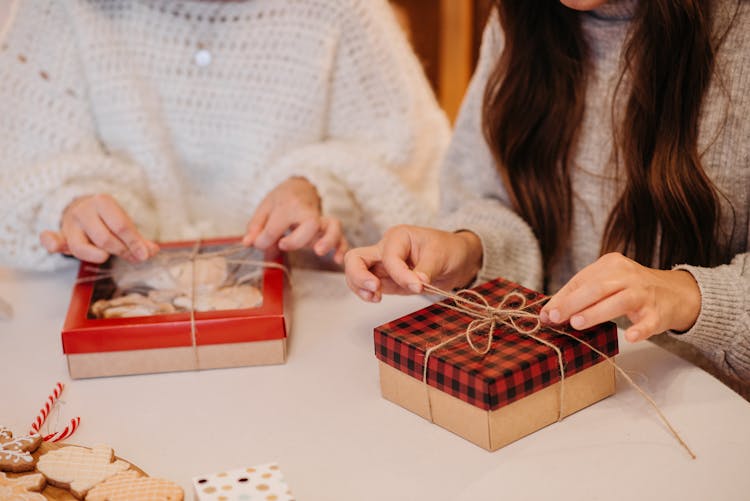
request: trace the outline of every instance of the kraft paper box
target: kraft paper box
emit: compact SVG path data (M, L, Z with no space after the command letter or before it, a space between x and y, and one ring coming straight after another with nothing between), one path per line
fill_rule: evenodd
M247 468L242 468L193 478L195 500L202 501L295 501L292 493L285 481L284 477L276 462Z
M62 332L63 351L67 356L71 378L81 378L285 363L288 322L285 318L285 277L282 269L258 265L264 262L282 263L281 256L241 247L236 238L195 242L162 243L160 253L149 261L135 266L115 257L103 265L82 262Z
M615 390L614 368L602 357L580 342L543 326L533 335L559 348L564 361L564 397L560 408L560 366L556 350L503 323L497 323L489 351L485 356L472 349L463 334L474 317L446 307L455 304L451 298L375 328L374 334L376 355L379 360L381 389L383 397L486 449L493 451L558 420L560 410L564 417L613 394ZM484 297L491 306L496 306L511 292L520 293L530 306L526 310L538 314L543 304L537 303L544 296L502 279L496 279L472 289ZM610 358L618 353L616 325L609 322L585 331L560 328L589 343ZM486 342L486 328L475 333L472 339L479 345ZM524 329L535 326L534 320L520 318L516 323ZM522 298L513 298L505 303L505 308L521 307ZM425 379L424 370L425 354L430 348ZM451 338L455 339L437 348Z

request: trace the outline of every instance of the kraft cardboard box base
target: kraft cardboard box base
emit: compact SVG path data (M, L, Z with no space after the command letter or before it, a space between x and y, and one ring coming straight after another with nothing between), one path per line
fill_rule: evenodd
M253 342L197 346L197 368L195 354L192 347L179 347L93 353L68 354L69 375L73 379L194 370L284 364L286 357L286 339Z
M431 408L434 423L491 452L557 421L559 409L559 382L501 408L489 411L476 407L428 385L415 378L379 361L381 391L384 398L403 407L428 420ZM605 361L564 379L563 418L615 393L615 375L613 366Z

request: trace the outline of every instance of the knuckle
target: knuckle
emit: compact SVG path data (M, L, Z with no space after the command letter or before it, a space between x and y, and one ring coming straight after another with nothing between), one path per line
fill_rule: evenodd
M410 227L408 225L401 224L388 228L384 234L384 238L387 239L397 238L402 235L408 233Z
M616 252L609 252L609 253L602 255L599 261L606 266L616 266L620 264L624 258L623 254Z
M99 193L101 194L96 194L91 197L92 201L96 203L96 204L100 206L109 204L115 202L112 196L108 194L104 193Z
M110 234L112 233L103 234L103 232L99 232L95 235L90 236L94 242L98 247L108 249L114 249L118 247L120 243Z
M127 221L123 219L118 218L118 219L112 222L109 226L111 230L114 234L119 235L126 233L130 229Z

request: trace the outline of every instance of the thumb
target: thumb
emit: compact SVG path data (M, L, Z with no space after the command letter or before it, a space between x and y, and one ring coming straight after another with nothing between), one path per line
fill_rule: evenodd
M45 249L50 253L65 253L69 252L68 246L66 240L60 233L49 230L45 230L40 235L40 242Z
M430 250L432 248L426 248L419 260L415 265L413 271L424 284L431 284L433 280L438 281L442 278L441 273L443 259L436 253Z

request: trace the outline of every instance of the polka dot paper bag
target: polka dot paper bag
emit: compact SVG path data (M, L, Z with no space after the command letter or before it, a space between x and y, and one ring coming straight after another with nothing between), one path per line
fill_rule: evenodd
M258 466L233 470L197 477L192 480L197 501L295 501L284 479L283 475L277 464L271 463Z

